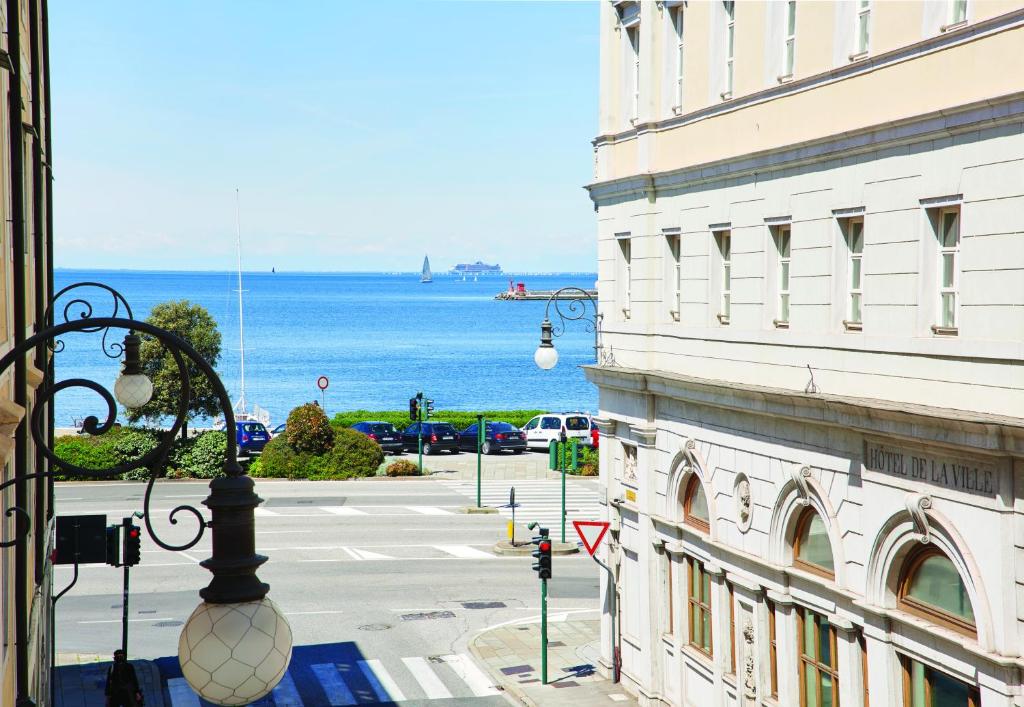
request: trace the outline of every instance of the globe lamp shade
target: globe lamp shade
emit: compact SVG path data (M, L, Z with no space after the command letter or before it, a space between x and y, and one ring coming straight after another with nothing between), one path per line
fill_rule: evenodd
M540 345L535 352L534 357L536 365L543 370L549 370L557 364L558 358L558 352L552 345Z
M229 604L202 603L192 613L180 635L178 653L183 676L199 696L216 705L232 706L247 705L270 693L282 678L288 666L292 649L292 633L287 620L271 600L264 598L257 601Z
M115 398L126 408L130 409L142 407L151 400L154 385L146 375L139 373L123 373L116 381L114 387Z

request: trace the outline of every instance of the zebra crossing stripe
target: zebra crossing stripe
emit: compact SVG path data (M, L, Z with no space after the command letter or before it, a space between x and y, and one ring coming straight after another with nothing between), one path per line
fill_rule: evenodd
M319 510L332 514L342 516L356 516L369 515L363 511L354 508L342 506L328 506L326 507L319 507Z
M357 704L356 700L338 671L336 665L332 663L311 665L310 668L316 677L331 707L345 707Z
M268 517L279 516L280 514L274 511L259 507L256 507L253 514L257 517Z
M452 669L470 688L476 697L481 697L500 694L487 677L466 654L451 654L442 658Z
M453 515L451 511L446 510L439 507L427 506L406 506L407 509L423 515Z
M492 559L495 555L464 545L435 545L437 549L459 558L469 559L482 558Z
M392 560L397 558L384 554L357 548L351 548L351 553L353 553L361 560Z
M199 698L184 678L175 678L167 680L167 685L172 707L200 707Z
M423 657L407 657L401 659L422 689L428 699L441 699L452 698L451 694L434 672L430 668Z
M398 702L406 700L406 697L397 684L378 659L370 659L366 660L358 660L357 665L369 683L379 702Z
M286 672L279 683L272 689L272 696L275 707L303 707L303 703L292 678L289 672Z

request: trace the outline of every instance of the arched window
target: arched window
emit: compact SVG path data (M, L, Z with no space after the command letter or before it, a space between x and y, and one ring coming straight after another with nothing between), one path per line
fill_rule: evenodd
M793 561L795 566L805 570L831 579L835 577L833 556L827 529L820 515L813 509L807 508L800 515L796 524L793 543Z
M938 548L928 545L920 545L909 554L904 562L898 588L898 605L902 609L933 622L971 636L977 635L975 618L969 596L958 571L949 558Z
M684 512L684 523L706 532L710 531L710 521L707 500L700 481L696 474L692 474L685 488L683 504Z

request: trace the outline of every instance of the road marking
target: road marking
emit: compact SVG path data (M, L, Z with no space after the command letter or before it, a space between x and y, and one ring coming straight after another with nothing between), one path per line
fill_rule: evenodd
M178 554L183 557L193 562L199 564L200 560L191 556L185 552L183 551L179 551Z
M254 509L254 515L258 517L270 517L279 516L280 514L276 512L263 508L258 507Z
M429 699L439 699L452 698L451 694L434 672L430 668L423 657L406 657L401 659Z
M405 506L405 508L424 515L454 515L453 513L440 507L426 506Z
M359 557L351 548L345 547L340 548L345 552L351 557L355 560L360 560L365 558Z
M381 702L398 702L406 700L406 697L397 684L378 659L357 660L358 666L369 683L377 698Z
M356 700L339 673L336 664L312 664L310 668L319 682L330 705L334 707L356 705Z
M174 617L149 617L145 618L138 618L128 619L129 622L148 622L163 621L178 620ZM79 621L78 624L94 624L117 623L121 623L123 619L104 620L97 620Z
M467 545L435 545L437 549L450 554L455 557L464 559L477 558L494 558L492 554L475 549Z
M480 556L466 557L400 557L392 558L387 561L399 561L403 562L416 561L436 561L449 562L461 560L478 560L483 559L484 555L490 560L497 561L522 562L522 557L487 555L485 554ZM316 559L305 559L295 560L295 562L300 563L339 562L350 562L354 560L343 558L318 558ZM105 563L104 565L94 565L97 567L106 567Z
M172 707L200 707L200 703L199 698L184 678L172 678L167 681L168 689Z
M272 689L272 695L275 707L303 707L303 703L292 678L289 672L286 672L279 683Z
M472 660L466 654L451 654L442 658L452 669L470 688L476 696L480 697L500 694L488 678Z
M327 507L317 507L322 511L332 514L342 516L367 515L365 512L357 509L343 506L329 506Z
M392 560L396 558L383 554L356 548L352 548L351 552L357 555L358 559L363 560Z

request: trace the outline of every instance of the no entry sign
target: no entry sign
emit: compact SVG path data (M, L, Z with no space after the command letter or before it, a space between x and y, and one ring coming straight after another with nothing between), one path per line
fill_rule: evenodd
M329 382L328 378L325 376L320 376L317 380L317 385L322 391L328 388Z
M598 546L605 535L609 527L609 522L601 521L578 521L574 520L573 524L585 548L590 555L593 556Z

